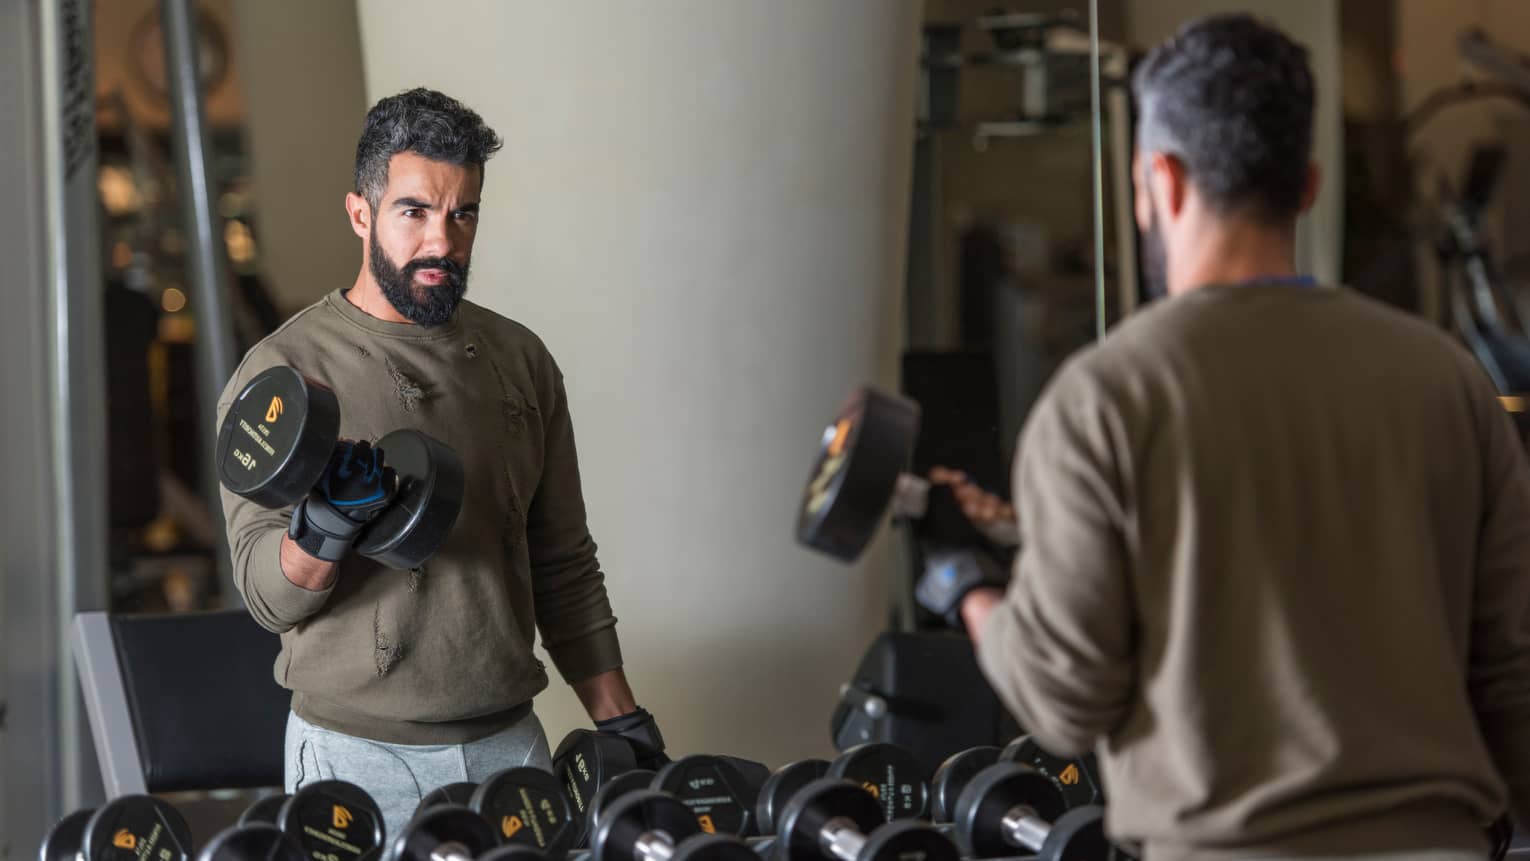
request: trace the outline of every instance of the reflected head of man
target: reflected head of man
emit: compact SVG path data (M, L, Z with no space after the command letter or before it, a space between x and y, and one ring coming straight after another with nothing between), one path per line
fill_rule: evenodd
M1152 50L1132 76L1138 119L1133 171L1137 223L1142 234L1145 277L1155 297L1195 288L1201 256L1266 243L1294 246L1296 218L1312 204L1318 189L1318 172L1311 160L1315 90L1306 49L1273 27L1245 13L1196 18Z

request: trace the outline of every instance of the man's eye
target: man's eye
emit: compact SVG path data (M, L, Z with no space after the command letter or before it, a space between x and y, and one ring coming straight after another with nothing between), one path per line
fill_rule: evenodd
M457 220L464 222L471 222L476 220L477 214L473 212L465 211L460 211L455 214Z
M415 208L403 210L404 217L409 218L416 218L422 215L422 210Z

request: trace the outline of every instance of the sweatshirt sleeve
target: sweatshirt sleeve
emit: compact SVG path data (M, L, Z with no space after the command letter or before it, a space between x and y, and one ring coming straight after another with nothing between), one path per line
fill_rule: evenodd
M1530 827L1530 710L1530 474L1522 444L1485 380L1481 380L1477 391L1484 474L1483 518L1478 538L1469 651L1468 687L1478 722L1493 759L1508 788L1512 813L1520 830Z
M539 383L545 444L543 474L527 513L527 539L532 573L536 620L544 645L561 675L571 684L623 666L620 648L595 544L588 529L572 424L562 376L549 356Z
M224 514L234 581L252 617L262 627L275 633L284 633L320 610L328 600L331 590L311 591L298 586L287 579L280 565L280 546L290 518L291 508L268 509L232 493L220 485L220 497ZM216 407L219 426L239 393L254 375L274 364L246 361L227 384Z
M1001 699L1043 748L1056 755L1071 756L1086 752L1124 719L1135 680L1133 652L1133 606L1123 528L1125 514L1112 451L1111 419L1100 397L1075 364L1064 371L1036 404L1022 436L1015 463L1014 486L1022 540L1009 590L976 637L981 667Z

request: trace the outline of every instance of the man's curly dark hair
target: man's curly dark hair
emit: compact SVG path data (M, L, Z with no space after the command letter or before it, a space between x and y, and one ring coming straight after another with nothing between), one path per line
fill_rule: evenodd
M368 111L357 146L354 174L356 192L366 198L376 212L387 184L389 163L393 155L404 152L413 152L430 159L460 165L476 165L482 182L484 162L502 147L502 139L485 124L479 114L440 92L424 88L415 88L381 100Z
M1300 211L1312 146L1314 87L1306 49L1276 29L1245 13L1204 17L1187 23L1172 37L1158 46L1139 64L1132 81L1139 117L1137 144L1139 153L1161 152L1175 156L1186 166L1191 182L1215 210L1272 224L1293 220Z

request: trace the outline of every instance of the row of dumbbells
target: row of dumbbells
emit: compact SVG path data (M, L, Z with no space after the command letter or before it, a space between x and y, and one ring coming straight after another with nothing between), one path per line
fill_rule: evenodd
M594 860L669 861L673 856L752 859L771 856L787 861L985 858L1034 852L1046 859L1108 857L1113 850L1103 839L1098 778L1089 763L1051 759L1024 738L1006 748L976 748L954 756L928 779L913 756L889 744L863 745L832 761L798 761L769 775L763 765L731 757L689 756L654 773L636 769L630 749L613 737L581 731L571 734L557 749L554 774L527 768L507 769L478 785L452 784L429 793L404 831L385 842L380 812L362 789L335 780L314 784L293 795L265 798L201 850L201 861L302 861L371 861L457 861L494 856L494 861L529 861L561 857L573 847L587 845ZM190 839L183 821L168 803L148 797L129 797L61 821L44 844L41 861L186 861ZM925 817L947 824L931 827Z

